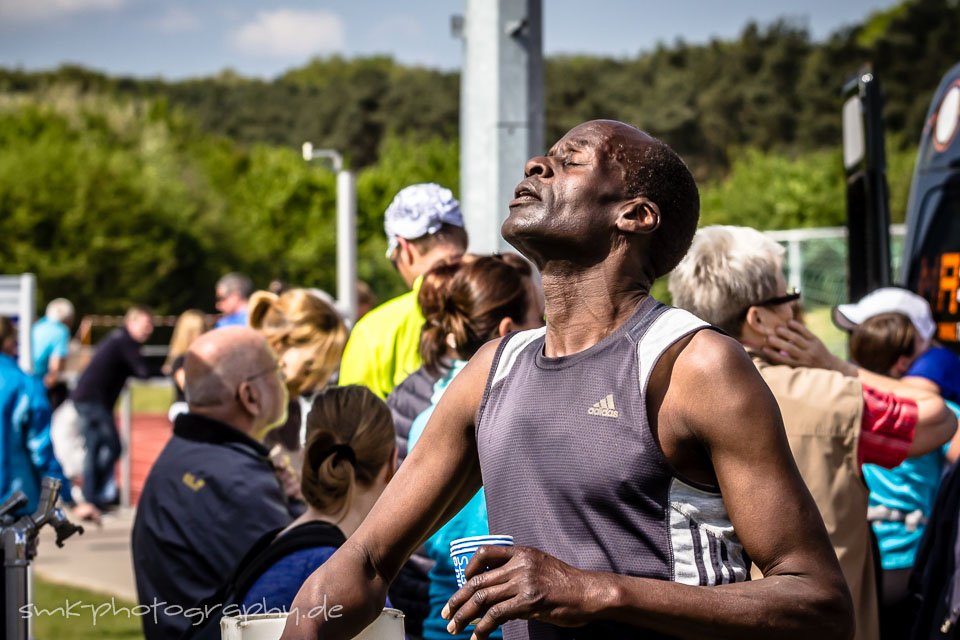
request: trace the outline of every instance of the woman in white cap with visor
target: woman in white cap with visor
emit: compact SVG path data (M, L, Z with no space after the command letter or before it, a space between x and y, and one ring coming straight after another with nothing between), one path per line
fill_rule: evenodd
M838 305L833 312L834 321L839 327L852 332L852 349L857 345L861 359L886 355L896 342L890 332L894 328L911 327L916 342L901 349L893 365L879 372L935 392L955 403L960 403L960 358L950 350L933 342L937 327L933 319L930 306L926 299L908 290L895 287L885 287L874 291L856 303ZM867 366L854 355L859 364Z

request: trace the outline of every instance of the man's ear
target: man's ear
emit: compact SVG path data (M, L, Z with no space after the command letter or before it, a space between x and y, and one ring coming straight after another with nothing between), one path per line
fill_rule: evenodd
M749 327L754 333L765 336L769 333L765 324L762 319L762 314L759 313L759 308L753 306L748 309L744 322L744 328Z
M412 261L412 256L411 254L412 246L410 242L404 238L397 236L397 244L398 244L396 256L396 261L398 265L409 265Z
M504 317L498 325L497 334L498 337L502 337L506 335L511 332L514 328L514 323L512 319L508 317Z
M417 246L417 245L402 237L398 237L399 254L399 259L404 265L409 266L415 264L423 255Z
M243 381L238 387L237 392L237 399L246 412L253 416L258 416L261 411L258 392L250 382Z
M643 196L626 200L621 206L617 216L616 225L619 230L626 233L649 234L656 230L660 225L661 216L658 204Z

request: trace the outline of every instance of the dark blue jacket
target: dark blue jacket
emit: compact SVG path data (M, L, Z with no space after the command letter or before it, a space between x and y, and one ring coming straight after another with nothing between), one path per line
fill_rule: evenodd
M151 469L140 498L132 534L132 550L139 603L152 607L151 614L142 617L146 640L177 638L191 625L203 621L190 611L176 616L179 607L190 609L213 594L252 545L266 532L287 526L295 515L284 495L264 446L229 425L190 413L177 417L172 437Z

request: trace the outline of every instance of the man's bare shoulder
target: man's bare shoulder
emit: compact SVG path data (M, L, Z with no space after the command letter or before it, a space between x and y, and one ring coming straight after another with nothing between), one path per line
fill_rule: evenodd
M444 397L449 395L459 402L479 403L485 389L487 381L491 371L496 354L503 338L497 338L485 344L472 356L462 372L455 377Z
M692 433L711 439L709 434L720 435L729 431L732 423L738 423L750 415L770 414L771 418L779 415L775 399L743 346L737 340L716 331L704 330L696 333L687 342L679 344L671 378L672 396L682 402L673 405L680 411Z
M696 384L710 383L715 385L735 372L751 372L751 377L756 376L756 371L744 347L734 338L714 330L702 330L693 334L689 339L678 343L673 373Z
M469 370L472 377L482 377L484 382L492 367L495 357L500 345L505 338L497 338L484 344L470 359L464 373Z
M497 351L500 345L506 338L504 337L498 337L484 344L470 360L471 366L481 366L486 365L487 368L491 367Z

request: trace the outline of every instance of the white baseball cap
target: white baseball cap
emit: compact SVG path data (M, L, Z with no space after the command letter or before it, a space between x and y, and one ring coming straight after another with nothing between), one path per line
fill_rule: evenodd
M444 223L464 228L464 222L459 203L450 190L434 183L424 183L409 186L398 192L386 210L384 221L384 230L388 240L387 259L391 257L398 244L397 237L402 237L409 240L436 233Z
M856 303L838 305L833 311L833 320L838 327L850 330L873 316L885 313L898 313L908 317L923 340L931 340L936 330L936 324L933 319L930 306L926 299L908 290L894 287L887 287L873 291Z

